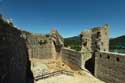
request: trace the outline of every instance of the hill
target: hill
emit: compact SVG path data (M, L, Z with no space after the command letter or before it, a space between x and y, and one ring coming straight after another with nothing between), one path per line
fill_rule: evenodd
M75 40L80 40L80 36L78 35L79 36L68 37L70 38L66 38L64 39Z
M81 47L80 36L76 36L72 37L66 38L64 40L64 46L66 47L70 46L72 50L73 49L76 49L74 50L80 51L81 49Z
M110 50L115 49L125 49L125 35L120 36L115 38L110 38L110 42L109 40L110 43L109 48L110 46ZM65 47L69 46L73 49L78 50L76 51L80 51L81 47L80 36L75 36L73 37L65 38L64 41L64 46L67 46Z
M122 35L124 36L120 36L115 38L110 39L110 49L125 49L125 35Z

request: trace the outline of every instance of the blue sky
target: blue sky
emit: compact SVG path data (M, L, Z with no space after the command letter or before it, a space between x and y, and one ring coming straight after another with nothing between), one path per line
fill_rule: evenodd
M125 35L125 0L0 0L0 13L2 13L5 17L13 19L14 24L24 30L25 30L36 33L48 33L52 28L56 28L61 34L64 37L68 37L80 34L81 31L89 29L96 26L100 26L105 24L109 24L111 28L110 29L110 37L116 37L121 35Z

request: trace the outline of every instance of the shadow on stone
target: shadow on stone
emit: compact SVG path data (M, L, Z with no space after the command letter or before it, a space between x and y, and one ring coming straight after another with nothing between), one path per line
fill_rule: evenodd
M85 62L85 67L93 76L94 74L94 70L95 62L94 53L91 58Z
M33 74L31 70L31 61L29 59L28 63L29 63L27 66L27 82L25 83L34 83L34 79Z
M16 28L11 24L5 20L4 21L1 17L0 19L0 58L1 56L0 61L0 83L34 83L34 81L33 74L32 74L30 66L31 66L28 55L27 45L26 47L25 39L22 36L21 30L20 30Z

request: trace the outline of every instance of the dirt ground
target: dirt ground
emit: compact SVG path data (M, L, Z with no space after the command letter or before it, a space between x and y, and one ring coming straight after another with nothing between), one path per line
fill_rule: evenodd
M96 78L88 72L84 70L73 70L68 66L63 63L59 60L54 61L52 60L44 60L32 59L31 62L31 68L34 75L35 76L37 76L41 74L43 69L46 70L48 71L46 72L53 72L61 69L74 72L74 76L70 76L62 74L60 75L51 77L44 79L39 80L34 83L104 83L104 82Z
M85 76L71 76L63 75L52 77L45 79L40 80L35 83L105 83L99 80L94 77L90 76L86 74Z

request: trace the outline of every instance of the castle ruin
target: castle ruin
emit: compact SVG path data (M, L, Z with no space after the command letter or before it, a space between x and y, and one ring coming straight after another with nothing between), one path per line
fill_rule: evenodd
M0 62L0 66L1 64L0 71L0 83L33 83L34 78L31 71L31 66L35 66L31 62L32 59L38 59L47 61L47 63L52 63L58 61L60 62L60 69L64 67L63 66L67 65L68 67L72 67L72 72L75 67L78 71L85 70L89 71L90 72L96 77L102 80L107 83L124 83L125 81L125 54L122 54L109 52L109 25L105 25L101 27L97 27L87 31L84 31L80 33L81 45L81 51L76 51L72 49L65 48L63 42L64 41L60 34L54 28L50 33L46 34L35 34L25 31L16 28L12 23L7 21L0 16L0 57L1 55Z

